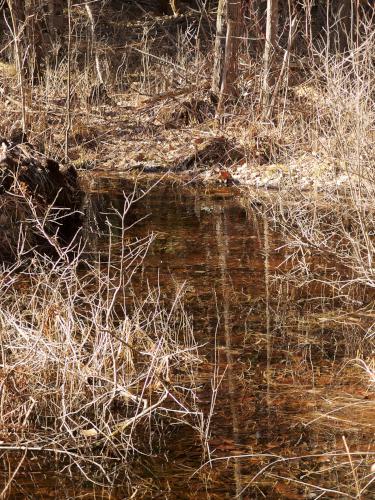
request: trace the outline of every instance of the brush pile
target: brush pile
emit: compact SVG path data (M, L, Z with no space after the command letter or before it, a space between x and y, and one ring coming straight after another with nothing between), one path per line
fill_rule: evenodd
M27 143L20 144L0 138L0 258L10 258L22 247L22 251L26 252L36 245L48 242L49 238L57 238L66 244L78 229L79 221L78 210L82 200L82 194L79 189L76 171L72 166L61 168L58 162L46 158ZM40 221L37 228L35 220Z

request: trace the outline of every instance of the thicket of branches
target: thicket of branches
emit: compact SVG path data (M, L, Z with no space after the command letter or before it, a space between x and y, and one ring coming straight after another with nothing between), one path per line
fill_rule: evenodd
M157 45L160 57L181 57L178 36L183 31L188 42L184 49L189 49L188 61L193 66L193 53L198 51L210 61L208 68L211 79L211 87L217 98L216 104L218 112L229 99L237 98L241 92L239 84L244 74L249 72L255 62L262 61L256 70L260 83L258 101L265 118L272 117L277 97L283 89L291 83L291 70L298 64L301 71L307 71L318 60L320 64L337 54L350 54L363 43L373 39L373 4L365 0L300 0L255 0L184 0L141 0L134 2L123 0L99 0L74 3L70 0L8 0L1 3L3 31L1 57L16 64L23 109L23 128L27 128L27 114L28 86L46 79L48 71L64 64L66 84L71 85L70 75L76 62L81 70L87 65L91 66L93 79L102 89L91 89L96 96L117 78L124 66L134 72L132 61L137 53L144 51L140 43L133 45L134 37L139 41L148 35ZM139 33L134 33L134 22L139 24ZM169 17L170 21L162 21L160 16Z

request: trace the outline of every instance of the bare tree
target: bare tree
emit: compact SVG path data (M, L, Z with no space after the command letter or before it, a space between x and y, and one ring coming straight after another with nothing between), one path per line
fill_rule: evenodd
M266 33L266 40L263 59L263 74L262 91L263 97L262 102L264 110L268 115L268 107L269 107L272 90L271 68L272 64L272 58L274 54L276 46L278 27L279 0L267 0L267 10Z
M235 85L238 74L238 59L241 30L241 0L219 0L217 15L217 28L215 44L214 67L213 74L212 89L219 97L218 111L220 111L227 100L235 95Z
M96 27L96 22L93 11L92 6L90 1L86 0L85 2L85 6L88 17L89 18L91 34L92 45L95 58L95 64L97 76L100 84L104 84L103 76L102 74L100 62L99 55L97 48Z
M17 34L16 40L19 45L14 49L20 53L15 55L18 64L22 63L24 78L27 80L33 80L42 74L43 64L48 57L50 50L52 40L63 27L63 12L64 0L9 0L8 4L11 15L13 28L13 32ZM19 54L22 58L18 61Z
M177 16L179 12L178 10L178 6L177 5L176 0L169 0L170 6L173 12L174 16Z
M68 162L69 156L68 157L69 149L69 136L71 129L72 124L71 107L71 51L72 29L72 0L68 0L68 35L67 58L67 80L66 103L66 118L65 141L65 162Z
M99 13L94 11L91 4L90 0L85 0L85 6L89 21L90 25L91 35L92 50L94 55L95 61L95 68L97 76L97 83L92 86L90 93L88 97L88 103L96 105L110 102L110 99L107 93L106 87L103 75L98 48L98 41L96 32L96 28L98 23Z
M42 64L48 52L47 43L43 26L45 21L44 2L41 0L28 0L23 2L26 19L24 38L24 45L27 46L27 64L28 76L32 81L41 76L42 70Z
M226 21L225 8L226 10L226 0L219 0L218 8L217 12L216 29L216 34L214 54L214 64L212 86L212 90L217 94L219 94L221 86L223 71L225 52Z
M25 16L24 3L20 0L8 0L8 4L10 12L12 25L12 31L14 43L14 51L17 70L18 80L22 105L22 135L26 134L27 128L26 106L25 83L25 74L24 59L23 55L24 51L21 42L22 33L25 28Z
M358 47L359 41L359 32L360 12L367 2L366 0L354 0L356 1L348 0L337 0L333 3L334 15L337 24L338 36L338 48L341 52L353 48L353 45ZM369 1L367 5L371 5Z

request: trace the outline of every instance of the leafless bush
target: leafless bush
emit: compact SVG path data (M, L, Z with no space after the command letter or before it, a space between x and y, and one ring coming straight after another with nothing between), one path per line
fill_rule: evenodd
M85 248L76 249L75 257L59 247L56 260L35 252L33 259L26 260L21 254L16 266L3 266L0 275L0 314L1 364L0 369L1 401L0 408L1 450L25 450L62 455L76 465L87 476L87 465L103 478L110 479L113 463L120 464L139 448L147 449L147 441L152 442L152 421L167 417L198 426L200 417L194 405L194 385L190 376L193 364L197 363L197 349L189 319L183 308L183 291L178 289L174 302L168 307L162 305L158 291L149 290L143 298L131 289L131 278L141 263L152 241L152 236L123 245L116 259L109 248L109 259L95 262L85 259ZM126 237L125 214L119 214L120 242ZM128 209L133 200L131 196L126 203ZM116 238L112 235L110 239L115 246ZM42 233L44 226L36 224ZM54 239L51 244L59 245Z

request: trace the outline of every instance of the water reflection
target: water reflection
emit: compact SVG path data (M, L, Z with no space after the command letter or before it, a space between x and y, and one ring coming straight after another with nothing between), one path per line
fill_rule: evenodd
M234 368L235 364L232 352L232 335L230 319L230 277L228 274L227 261L227 257L230 251L228 243L228 226L227 215L225 210L216 210L215 214L216 218L216 233L218 252L219 267L221 276L222 288L222 302L223 330L225 341L225 351L227 366L226 370L227 386L228 386L227 395L230 409L233 433L233 442L235 446L239 444L238 401L236 391L236 382ZM237 498L242 498L241 465L238 459L234 459L234 474L235 490Z
M129 240L154 232L156 238L140 271L133 279L133 292L141 297L152 286L159 287L162 300L172 299L177 288L184 282L186 289L186 306L194 321L195 335L199 343L205 344L202 354L206 359L195 375L199 385L199 403L207 418L203 438L189 427L164 428L159 450L128 474L131 480L130 487L123 469L117 478L115 487L106 491L91 485L80 485L76 478L33 476L33 483L27 481L27 470L22 466L12 491L14 498L69 498L123 498L134 493L134 498L254 498L356 498L356 483L363 487L369 480L369 465L374 448L372 413L374 397L363 374L350 360L369 348L360 332L369 317L358 321L344 312L343 321L337 321L337 313L330 318L327 312L333 310L333 302L328 295L322 300L315 300L323 291L293 286L286 280L274 280L274 274L283 272L284 251L280 250L282 237L273 231L269 221L243 209L231 191L226 189L208 193L160 185L128 210L126 221ZM91 178L91 195L87 198L85 234L93 257L100 251L104 260L108 241L104 235L110 223L117 237L121 234L112 208L122 213L124 204L123 191L130 192L131 187L127 181L104 178ZM361 452L353 457L357 477L355 482L342 437L344 433L350 452ZM59 484L64 484L66 496L54 496ZM361 498L371 498L373 490L370 485ZM57 463L48 470L62 470L62 465ZM207 437L209 454L201 443ZM209 458L210 464L201 466ZM40 466L44 474L46 464Z

